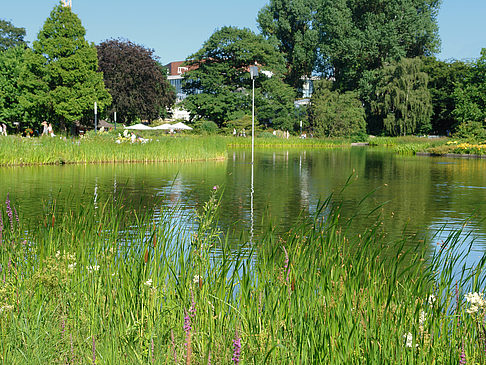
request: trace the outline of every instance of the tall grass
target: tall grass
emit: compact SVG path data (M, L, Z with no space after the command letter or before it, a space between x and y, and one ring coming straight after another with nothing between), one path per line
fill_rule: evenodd
M350 146L351 142L351 139L343 138L300 138L292 136L288 139L284 138L273 137L267 137L255 138L255 146L260 148L273 147L271 148L280 147L335 147ZM235 147L251 147L251 138L232 137L228 137L228 145Z
M385 245L378 231L372 228L354 239L347 237L346 222L340 218L339 207L327 200L313 219L294 226L286 234L277 236L271 229L251 243L243 236L236 248L218 229L219 192L215 193L194 218L197 227L191 232L178 222L176 211L159 211L157 207L146 212L127 211L122 202L82 206L79 210L60 215L54 210L48 211L40 222L30 224L17 217L12 204L2 205L0 308L0 360L6 364L208 364L250 363L269 364L431 363L440 364L458 363L463 349L468 363L486 362L485 339L482 324L485 306L480 306L478 313L468 314L463 299L466 291L480 291L484 284L480 274L485 262L484 258L472 271L464 268L459 278L454 270L462 256L454 251L461 234L451 235L436 254L430 255L420 250L404 251L403 241L392 247Z
M0 165L47 164L80 163L125 162L176 161L189 161L215 159L221 159L226 157L226 143L224 138L197 136L180 136L176 137L162 136L147 143L133 143L127 142L116 144L114 136L108 135L90 136L83 139L69 139L65 140L58 138L21 138L14 136L0 138Z

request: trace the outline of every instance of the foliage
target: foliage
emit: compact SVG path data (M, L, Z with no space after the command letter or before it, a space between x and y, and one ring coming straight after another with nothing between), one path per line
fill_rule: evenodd
M184 74L184 90L190 94L184 101L184 106L191 113L191 117L197 119L207 119L215 121L221 128L227 121L237 119L251 111L251 97L252 81L249 74L249 66L256 64L260 66L259 78L254 82L257 89L268 77L262 71L271 72L274 78L281 78L285 70L283 57L276 47L262 36L254 34L251 30L232 27L224 27L212 34L199 51L189 57L187 63L189 71ZM272 97L270 94L264 97Z
M167 115L167 110L175 103L175 92L167 80L166 74L155 57L152 50L143 47L126 40L115 40L111 39L103 42L97 46L99 63L99 67L103 74L105 84L113 99L109 113L117 112L117 119L128 123L137 118L149 120L153 120Z
M18 46L25 47L27 43L23 40L26 34L25 28L20 28L16 27L9 21L0 18L0 52L8 49L9 48Z
M307 76L311 76L316 65L318 46L318 30L313 26L315 13L317 9L317 1L313 0L272 0L259 11L257 21L263 35L270 39L277 39L280 51L284 54L286 61L285 81L296 89L300 87L302 82L301 78Z
M322 80L314 83L315 88L311 100L309 111L309 120L310 126L315 136L338 137L364 135L366 131L365 112L356 92L347 91L343 93L331 90L332 85L331 81Z
M445 135L449 132L453 131L457 124L457 120L453 113L456 103L454 96L456 85L462 85L466 75L469 71L470 66L464 62L455 60L451 62L447 62L438 60L434 57L423 57L423 71L427 73L429 77L428 87L432 98L433 112L431 119L432 131L437 134Z
M432 113L431 97L427 85L428 79L427 74L421 71L422 63L420 58L408 59L405 58L397 62L386 64L379 70L375 72L376 84L375 93L376 99L371 102L372 111L377 115L382 118L385 131L390 135L394 136L418 133L427 133L430 129L430 117Z
M459 122L473 121L480 122L484 124L486 120L486 48L482 48L480 57L469 65L468 71L465 76L463 82L459 82L454 92L455 106L453 113Z
M317 14L320 37L320 47L328 67L322 69L329 72L334 76L339 87L349 90L356 89L364 71L378 69L382 64L406 58L432 54L438 49L439 40L438 35L437 16L440 0L390 0L386 1L376 0L369 1L337 0L322 2Z
M0 121L11 128L14 127L13 122L21 122L24 118L25 113L20 101L22 93L21 80L21 75L24 62L24 55L26 51L24 47L12 47L0 53ZM31 125L27 120L27 123L23 123L24 127Z
M472 121L466 121L468 122L463 122L458 125L455 134L454 132L454 137L458 138L467 139L477 140L486 139L486 130L482 122Z
M24 107L39 119L43 116L52 118L60 123L61 127L69 127L76 121L84 118L92 118L94 103L97 102L100 111L110 104L111 98L104 86L102 75L98 70L98 62L95 46L85 40L85 30L79 18L73 13L69 7L58 5L52 11L49 18L47 19L33 44L33 52L28 53L26 73L23 80L26 93L23 103Z
M205 134L214 134L218 133L219 129L219 128L215 122L211 121L202 121L199 126L199 130Z
M295 92L293 88L285 83L279 78L275 77L270 78L262 81L259 88L256 90L255 101L256 117L260 123L271 127L275 129L289 130L292 131L295 129L297 121L295 117L294 106Z
M403 242L390 246L380 233L378 222L356 236L347 235L348 221L341 217L340 203L328 199L320 206L314 219L304 220L278 236L271 228L252 246L244 236L237 248L222 239L218 226L219 193L216 186L213 195L192 217L182 216L175 211L161 210L153 204L140 214L126 209L123 196L116 195L98 204L80 204L76 210L58 207L47 209L42 221L32 224L12 218L12 206L7 196L6 209L0 208L4 224L0 249L0 262L5 278L0 289L1 361L8 364L39 363L206 363L230 363L237 355L237 362L262 364L311 363L349 363L452 364L462 356L470 363L486 362L481 323L486 307L482 292L484 285L484 257L469 269L463 268L459 281L453 271L454 264L464 262L466 254L460 252L459 232L453 232L432 254L415 250L407 255L405 243L411 246L417 242ZM354 208L361 214L361 199ZM181 224L183 219L190 221L186 227Z

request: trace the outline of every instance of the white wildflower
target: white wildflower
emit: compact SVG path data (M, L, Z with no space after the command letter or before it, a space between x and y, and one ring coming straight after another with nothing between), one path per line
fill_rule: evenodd
M71 274L73 272L76 267L77 262L76 264L76 262L73 263L68 265L68 270Z
M413 336L409 331L408 333L403 335L403 336L405 340L405 347L407 347L412 348L413 342Z
M147 280L144 284L144 285L148 287L152 287L152 283L153 283L152 279Z
M424 311L421 311L419 317L419 323L422 327L425 324L427 315L426 314Z
M0 307L0 314L3 314L1 313L11 311L15 308L11 305L7 305Z
M486 301L484 298L483 293L473 292L475 293L469 293L465 295L465 298L470 305L470 308L465 311L469 314L474 314L478 312L486 307Z
M86 270L87 269L89 273L91 273L95 271L98 271L100 267L99 265L94 265L90 266L86 266Z
M193 278L193 283L195 284L199 284L199 282L202 278L201 276L197 275L196 274Z
M427 301L430 306L433 306L436 300L436 296L432 294L430 295L429 296Z
M60 257L60 251L58 250L55 255L55 256L58 260Z

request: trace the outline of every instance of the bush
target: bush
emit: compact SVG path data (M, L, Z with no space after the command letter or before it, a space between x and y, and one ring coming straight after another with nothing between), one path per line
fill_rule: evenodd
M204 134L216 134L219 132L219 128L215 122L211 121L202 121L202 122L199 127L200 131Z
M458 138L479 140L482 139L486 139L486 131L481 122L472 121L468 121L462 123L458 126L454 137Z

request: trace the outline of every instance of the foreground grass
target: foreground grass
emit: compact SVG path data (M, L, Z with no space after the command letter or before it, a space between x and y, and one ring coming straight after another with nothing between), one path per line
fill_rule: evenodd
M430 363L441 364L458 363L462 352L469 363L485 363L485 337L481 327L485 306L481 305L476 313L468 314L463 300L467 283L472 279L472 290L479 291L483 284L479 277L484 260L472 271L465 270L456 283L452 269L461 258L453 252L459 234L451 236L433 258L419 252L403 252L400 245L391 251L373 227L351 242L346 236L346 222L339 219L339 208L332 208L330 199L321 206L324 216L295 226L286 235L276 236L270 229L255 243L242 238L237 248L223 239L217 227L218 196L216 192L194 218L198 228L190 234L178 222L176 211L148 211L144 216L124 209L123 202L105 204L96 209L90 204L74 212L48 211L37 225L24 224L8 200L2 208L0 255L2 278L0 282L0 360L6 364L225 364L233 363L276 364Z

